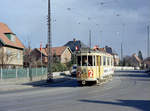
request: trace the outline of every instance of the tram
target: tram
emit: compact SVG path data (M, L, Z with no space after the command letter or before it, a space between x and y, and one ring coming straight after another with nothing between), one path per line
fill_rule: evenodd
M113 56L111 54L104 52L106 51L96 50L79 50L81 51L77 51L76 55L77 61L77 80L80 85L84 85L90 83L88 82L93 82L97 84L100 84L102 81L112 77L112 75L114 72L114 63Z

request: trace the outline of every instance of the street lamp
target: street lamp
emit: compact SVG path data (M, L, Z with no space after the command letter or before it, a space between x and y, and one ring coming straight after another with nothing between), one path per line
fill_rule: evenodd
M121 41L120 48L120 56L121 60L120 58L121 62L123 59L123 43L120 36L120 32L115 33L117 34L117 37L119 37Z

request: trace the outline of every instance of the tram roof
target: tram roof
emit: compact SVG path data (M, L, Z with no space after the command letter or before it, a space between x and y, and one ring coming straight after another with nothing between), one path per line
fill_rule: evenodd
M89 49L82 49L78 51L77 50L76 54L81 54L82 53L87 54L85 53L90 54L95 53L95 54L99 53L102 54L111 55L111 54L106 52L106 51L99 50Z

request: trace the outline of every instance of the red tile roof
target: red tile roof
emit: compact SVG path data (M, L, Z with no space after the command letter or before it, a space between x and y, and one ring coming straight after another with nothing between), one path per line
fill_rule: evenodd
M5 45L12 46L18 48L22 48L23 50L24 46L19 39L15 36L15 42L13 42L10 40L8 38L5 34L5 33L9 33L14 34L9 28L6 24L0 22L0 39Z
M69 47L63 46L61 47L53 47L52 50L52 55L56 54L57 56L61 56L66 49L67 48ZM48 55L47 51L48 52L47 50L49 49L45 48L41 48L43 49L40 51L40 48L37 48L37 50L43 53L45 56L49 56Z

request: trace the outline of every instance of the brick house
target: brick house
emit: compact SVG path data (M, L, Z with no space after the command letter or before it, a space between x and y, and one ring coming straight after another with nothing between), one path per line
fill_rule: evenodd
M8 68L21 67L23 66L23 52L24 46L21 42L17 37L16 34L13 33L6 24L2 23L0 23L0 67Z
M72 61L71 60L72 52L69 47L63 46L61 47L53 47L52 49L52 53L54 62L58 61L58 62L66 64L65 63ZM34 48L36 49L32 50L31 55L31 57L35 59L40 65L41 59L41 55L42 57L42 63L43 65L47 65L48 59L48 53L46 52L48 52L47 48L42 48L40 51L40 48Z

